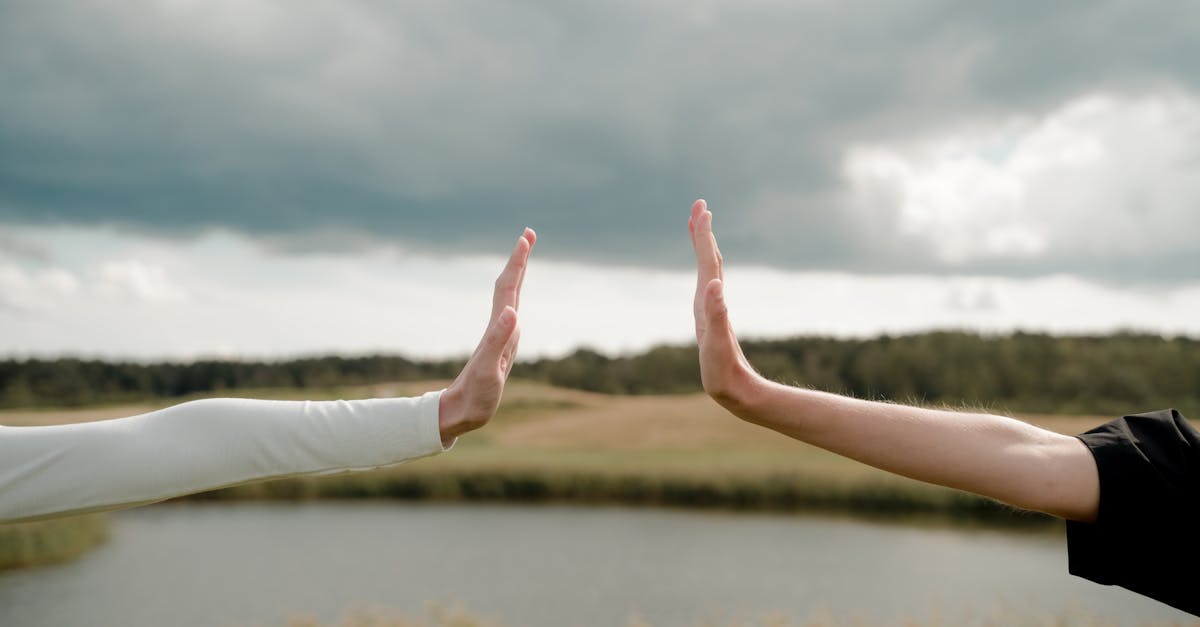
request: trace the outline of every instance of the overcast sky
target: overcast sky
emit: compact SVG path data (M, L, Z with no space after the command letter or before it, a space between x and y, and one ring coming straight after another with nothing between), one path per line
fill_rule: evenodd
M1200 140L1200 4L1152 2L870 2L680 1L658 2L430 2L197 0L0 2L0 354L168 358L386 352L438 357L468 352L484 326L491 281L524 225L539 231L522 313L524 355L560 354L580 345L621 352L689 339L691 275L685 219L692 199L708 198L730 272L730 302L735 323L746 335L867 335L937 328L1101 332L1121 328L1200 335Z

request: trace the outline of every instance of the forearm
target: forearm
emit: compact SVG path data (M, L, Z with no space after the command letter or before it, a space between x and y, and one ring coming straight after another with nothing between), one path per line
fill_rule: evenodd
M1099 476L1089 449L1079 440L1000 416L934 410L865 401L772 383L757 375L743 354L730 322L724 295L723 262L712 229L712 215L703 199L694 202L688 224L697 261L697 287L693 303L703 387L714 399L741 418L881 469L916 479L985 495L1017 506L1084 521L1094 520L1099 500Z
M438 423L439 392L416 398L316 402L215 399L189 402L139 416L116 420L49 427L0 427L0 521L118 508L256 480L384 466L444 450Z
M1008 417L987 414L938 410L869 401L777 384L751 374L737 394L724 404L744 419L874 467L922 481L977 493L1023 508L1037 510L1072 519L1087 520L1094 518L1099 496L1098 480L1092 455L1078 439L1043 429Z

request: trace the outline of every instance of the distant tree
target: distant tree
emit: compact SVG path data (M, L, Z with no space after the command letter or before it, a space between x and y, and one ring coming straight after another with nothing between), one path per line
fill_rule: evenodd
M749 360L765 375L780 381L868 398L950 405L993 406L1017 411L1120 413L1175 406L1187 413L1200 407L1200 340L1124 332L1106 336L1056 336L1026 333L991 336L951 331L860 339L813 337L747 341L742 344ZM415 361L399 356L371 355L356 357L324 356L269 362L203 360L187 363L131 363L73 359L0 361L0 407L59 406L220 393L224 390L251 388L322 388L393 381L452 378L463 360ZM564 357L518 362L513 376L543 381L554 385L611 394L687 393L701 390L695 345L658 346L640 354L611 357L584 347Z

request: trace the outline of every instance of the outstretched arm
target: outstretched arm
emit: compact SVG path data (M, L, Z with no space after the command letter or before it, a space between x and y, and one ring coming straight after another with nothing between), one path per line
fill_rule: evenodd
M518 298L527 260L536 237L531 229L524 231L496 284L490 323L477 349L453 383L446 390L429 392L419 397L317 402L234 399L207 399L184 403L150 413L115 420L46 427L0 427L0 523L128 507L200 491L266 479L367 469L439 453L457 436L486 424L497 408L516 351Z
M1020 507L1044 512L1073 520L1094 521L1099 499L1099 477L1091 453L1081 441L1004 416L930 409L857 399L770 382L755 372L744 356L732 328L724 296L723 263L712 228L712 214L702 199L693 204L689 227L698 265L694 312L703 386L712 398L740 418L875 467L918 480L977 493Z

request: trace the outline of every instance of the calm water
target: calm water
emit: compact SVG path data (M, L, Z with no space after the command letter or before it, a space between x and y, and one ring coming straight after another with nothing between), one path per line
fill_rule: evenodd
M3 627L97 625L128 627L282 625L290 615L309 614L331 622L352 608L382 606L421 616L430 601L460 602L476 614L501 620L511 627L624 626L634 615L662 627L762 618L776 613L798 619L826 616L859 617L871 623L894 623L904 618L937 619L948 625L1043 613L1078 612L1127 624L1174 619L1191 625L1193 618L1119 589L1099 586L1067 576L1065 544L1059 534L1026 534L881 525L826 518L609 508L472 506L391 504L215 504L157 506L116 515L113 542L73 564L0 575L0 623Z

